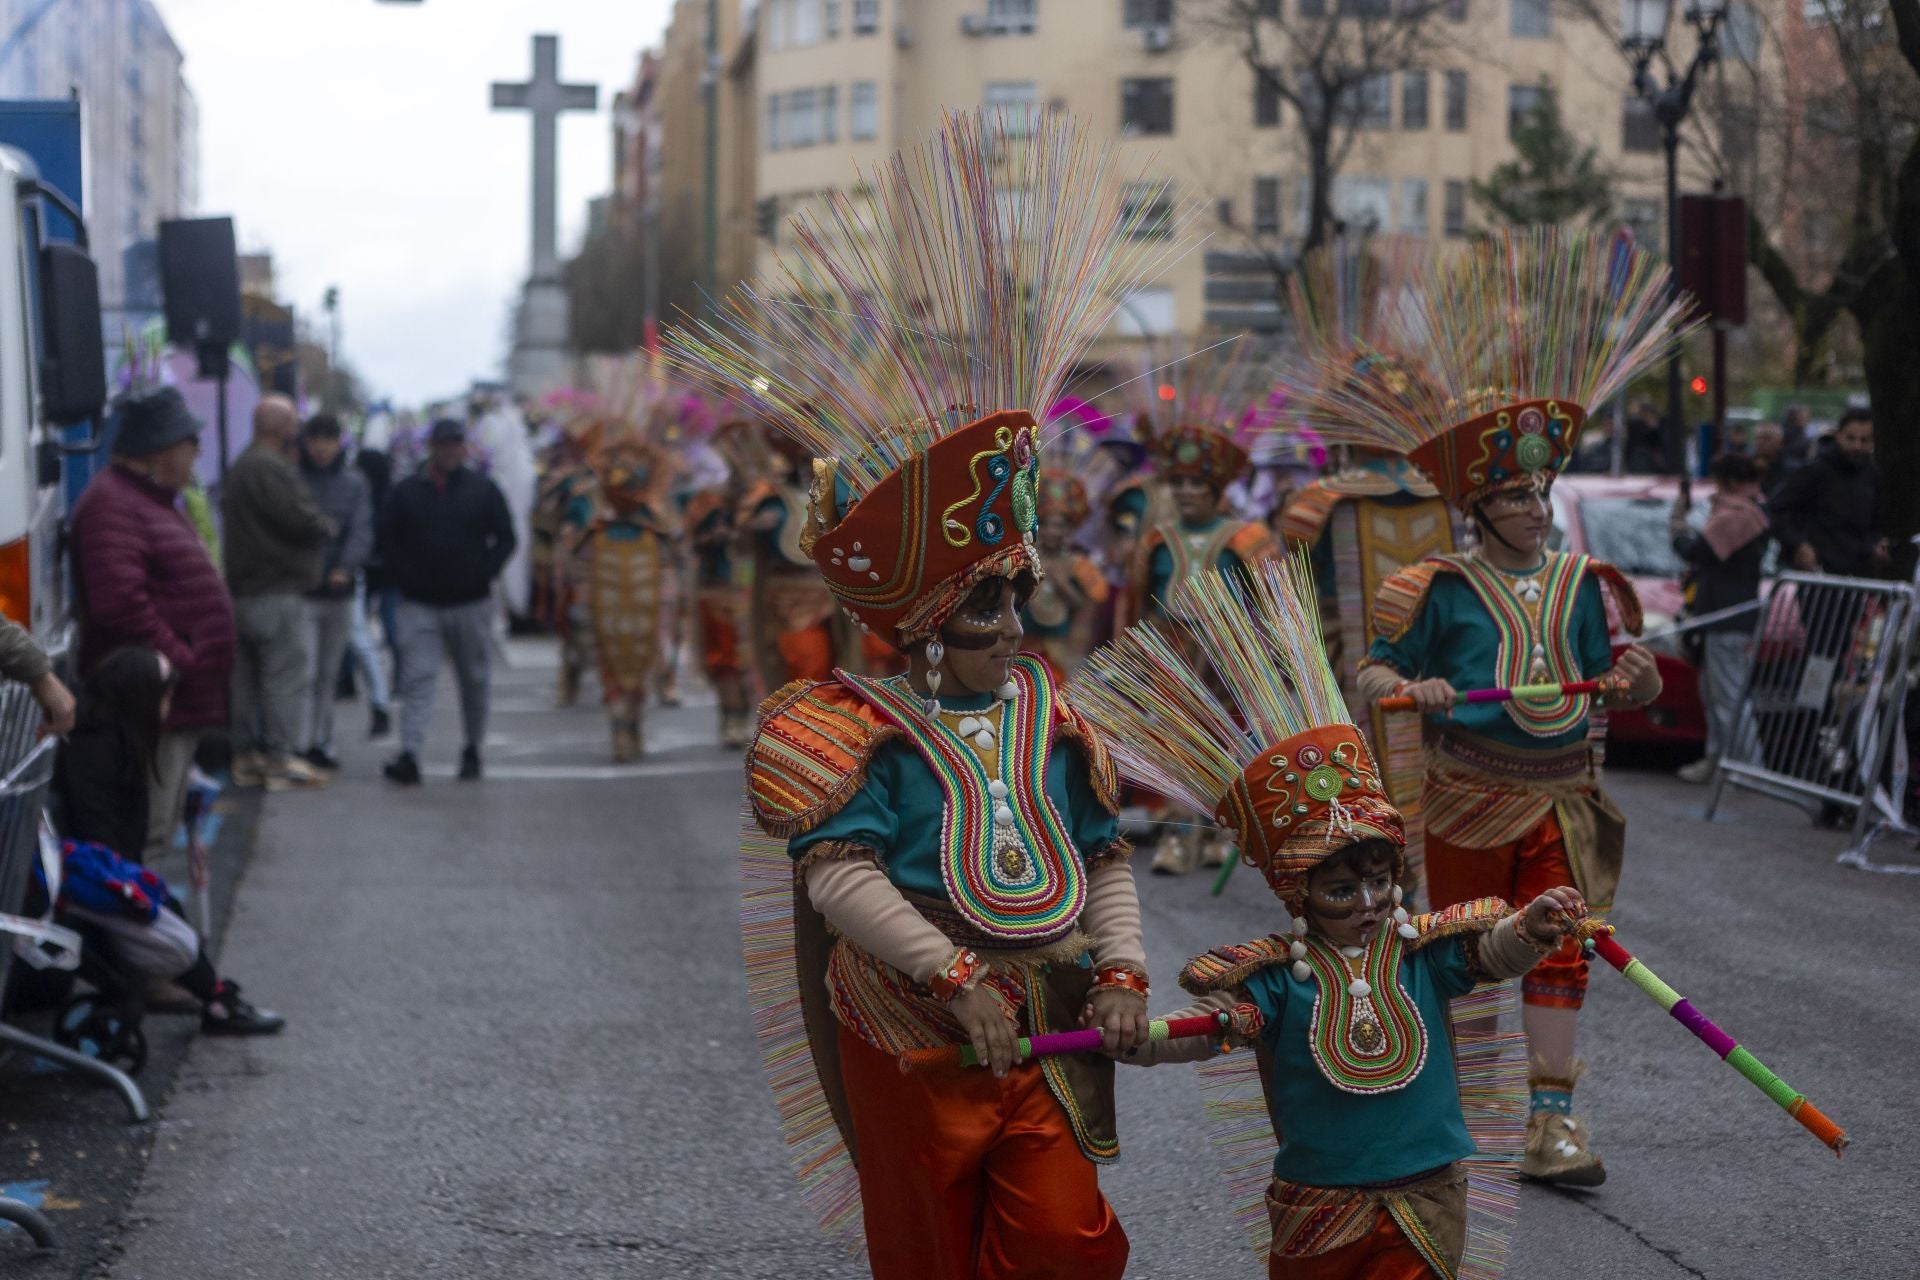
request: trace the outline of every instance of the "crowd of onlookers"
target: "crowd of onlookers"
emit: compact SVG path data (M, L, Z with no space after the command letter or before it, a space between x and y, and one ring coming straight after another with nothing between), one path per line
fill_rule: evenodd
M0 618L0 674L29 688L40 709L43 733L61 736L48 808L64 854L55 901L44 872L31 913L49 909L138 981L199 1011L208 1031L245 1034L278 1031L284 1020L249 1003L213 968L176 886L205 889L208 861L198 818L214 772L224 763L232 786L277 791L323 789L338 768L336 696L343 687L365 689L370 739L393 731L390 689L399 689L402 750L384 771L397 784L417 784L442 654L450 654L460 677L463 779L480 777L493 638L492 585L515 545L505 501L492 481L467 465L464 423L452 418L434 423L427 464L396 482L384 452L351 449L340 421L324 412L302 422L292 400L269 394L253 413L251 442L221 477L215 522L198 478L203 426L172 387L127 394L118 404L109 464L91 479L69 517L77 699L26 631Z

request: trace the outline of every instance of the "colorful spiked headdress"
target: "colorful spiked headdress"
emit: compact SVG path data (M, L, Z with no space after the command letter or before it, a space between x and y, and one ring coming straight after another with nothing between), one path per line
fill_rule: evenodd
M1600 233L1535 229L1507 231L1456 255L1428 257L1358 341L1307 351L1294 375L1299 405L1315 427L1333 439L1405 453L1449 500L1464 511L1494 493L1513 488L1544 489L1571 459L1590 406L1599 403L1664 357L1688 330L1691 301L1671 297L1669 269L1648 254L1610 245Z
M1083 127L1050 113L1027 130L996 111L950 113L928 142L899 154L793 222L794 254L781 259L778 284L739 290L716 321L668 337L670 358L703 381L757 399L767 418L817 456L812 510L804 542L837 599L862 627L902 646L932 634L972 588L986 577L1041 570L1032 540L1037 524L1038 441L1035 415L1054 403L1078 355L1110 322L1122 298L1182 250L1182 240L1158 225L1163 214L1132 200L1112 147L1093 145ZM788 353L774 369L765 352Z
M1148 370L1127 385L1137 433L1147 447L1154 471L1163 480L1194 476L1221 490L1245 473L1251 457L1243 438L1263 427L1274 385L1266 354L1251 337L1232 337L1183 351L1160 345L1152 350Z
M1307 873L1343 846L1374 837L1401 849L1405 840L1401 816L1390 801L1362 735L1347 716L1344 699L1319 642L1319 611L1307 558L1263 560L1248 573L1208 571L1177 586L1173 612L1183 622L1138 624L1093 654L1077 679L1075 705L1101 729L1128 776L1205 813L1236 832L1242 860L1263 872L1275 894L1298 916L1305 900ZM1196 648L1205 658L1198 664L1189 656Z

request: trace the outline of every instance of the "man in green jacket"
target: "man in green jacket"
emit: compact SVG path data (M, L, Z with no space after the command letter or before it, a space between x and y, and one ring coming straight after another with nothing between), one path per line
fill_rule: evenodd
M334 532L334 525L322 515L296 468L293 455L300 422L294 404L284 396L269 395L260 402L253 415L253 442L230 466L221 494L226 576L234 603L238 644L233 673L233 780L236 785L282 790L325 786L328 776L290 753L299 729L310 676L301 598L320 583L323 554Z

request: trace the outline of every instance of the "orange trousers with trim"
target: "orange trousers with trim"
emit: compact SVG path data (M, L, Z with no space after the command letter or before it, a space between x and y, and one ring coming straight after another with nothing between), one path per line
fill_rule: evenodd
M703 598L696 601L703 645L703 670L710 676L737 675L745 670L740 650L738 626L733 609L726 601Z
M1575 884L1563 835L1556 818L1551 814L1515 843L1483 848L1453 846L1430 831L1425 836L1425 861L1431 905L1435 910L1478 898L1500 897L1519 910L1548 889ZM1571 936L1522 979L1523 1001L1533 1005L1577 1010L1582 1007L1588 982L1588 960Z
M840 1028L841 1067L858 1150L858 1171L872 1276L880 1280L1120 1280L1129 1255L1129 1241L1097 1183L1097 1167L1081 1152L1062 1109L1037 1065L1018 1066L1001 1080L983 1068L953 1068L903 1074L895 1059Z
M1389 1212L1380 1209L1373 1229L1367 1237L1317 1256L1302 1258L1268 1257L1268 1280L1431 1280L1433 1273L1426 1260L1407 1239Z
M778 652L785 666L788 680L826 680L832 678L835 661L833 636L829 625L822 623L811 627L780 632L776 641Z

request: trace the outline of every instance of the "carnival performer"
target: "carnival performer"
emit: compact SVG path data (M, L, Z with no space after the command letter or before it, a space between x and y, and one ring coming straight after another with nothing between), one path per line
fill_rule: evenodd
M574 516L595 510L593 456L601 421L588 402L571 400L565 405L558 438L548 448L530 522L535 542L533 560L536 588L536 615L552 629L561 645L555 704L563 709L576 704L585 673L592 665L591 630L582 589L586 567L579 554L587 544Z
M668 456L644 436L641 425L627 418L608 421L594 456L595 492L575 499L569 522L577 530L587 567L584 590L615 763L629 763L644 754L643 715L660 652L662 593L672 569L671 542L677 531L665 498L671 481Z
M741 500L737 525L752 537L754 571L751 598L751 626L764 688L775 689L793 680L830 678L845 647L833 597L801 543L806 517L813 459L804 444L778 430L761 437L764 464Z
M1091 514L1086 487L1075 474L1052 467L1043 469L1039 483L1039 551L1043 562L1053 567L1038 583L1021 613L1025 650L1043 656L1061 678L1071 677L1090 650L1098 612L1108 599L1109 589L1105 575L1092 557L1073 540Z
M1168 516L1147 528L1137 553L1129 604L1115 620L1118 626L1143 618L1167 619L1175 587L1208 568L1242 572L1279 552L1270 530L1261 523L1236 519L1225 510L1225 489L1248 470L1250 454L1236 437L1237 422L1268 389L1261 366L1253 359L1251 342L1243 337L1200 350L1175 365L1154 393L1155 416L1140 415L1135 426L1145 440L1156 479L1164 484L1171 500ZM1157 875L1185 875L1197 866L1220 867L1233 856L1228 838L1198 815L1162 808L1157 816L1163 824L1150 870Z
M1257 1044L1257 1083L1267 1105L1246 1110L1273 1164L1265 1194L1267 1274L1277 1280L1406 1280L1431 1275L1453 1280L1468 1246L1470 1176L1514 1193L1511 1157L1490 1160L1499 1110L1516 1111L1522 1090L1518 1048L1505 1036L1455 1038L1456 999L1532 969L1585 912L1579 893L1566 886L1547 888L1517 913L1494 897L1415 917L1403 907L1402 825L1320 647L1310 562L1269 561L1238 582L1210 569L1178 588L1179 629L1145 623L1092 656L1083 676L1084 713L1102 728L1127 774L1204 810L1235 831L1242 859L1262 873L1290 916L1290 928L1244 944L1217 947L1189 962L1179 980L1200 1002L1169 1020L1213 1014L1222 1035L1157 1041L1116 1056L1142 1064L1210 1058L1223 1047ZM1493 1213L1477 1221L1476 1257L1505 1254L1511 1218ZM1510 1059L1504 1090L1497 1084L1502 1055ZM1224 1073L1208 1081L1219 1098ZM1482 1193L1483 1205L1512 1200Z
M1397 444L1471 524L1477 542L1472 553L1432 556L1387 578L1375 599L1376 636L1357 681L1368 702L1403 695L1426 717L1424 806L1429 899L1436 909L1494 895L1525 902L1546 887L1572 882L1597 914L1610 910L1624 855L1624 819L1601 788L1589 722L1591 695L1557 686L1596 679L1605 707L1640 707L1658 696L1661 683L1651 654L1633 645L1614 658L1608 603L1624 631L1638 634L1641 610L1629 581L1609 564L1549 549L1551 483L1573 454L1587 410L1666 354L1682 332L1682 303L1668 301L1668 272L1641 253L1616 268L1598 235L1510 232L1454 258L1426 263L1395 313L1391 358L1315 382L1304 392L1324 433L1373 445ZM1523 1019L1532 1052L1533 1085L1524 1173L1577 1187L1599 1185L1606 1172L1572 1106L1577 1019L1589 973L1583 952L1568 943L1525 982ZM1456 706L1456 692L1553 685L1543 692Z
M723 387L759 386L771 419L799 432L820 461L805 546L841 607L909 657L905 676L796 681L766 700L748 764L754 832L746 842L746 959L765 1052L809 1197L831 1227L862 1232L878 1280L977 1280L1046 1275L1111 1280L1124 1272L1128 1242L1098 1186L1096 1164L1115 1158L1111 1063L1096 1055L1016 1063L1016 1037L1038 1029L1096 1025L1113 1048L1133 1047L1145 1036L1146 974L1139 915L1106 747L1070 707L1045 662L1020 654L1020 609L1039 580L1036 419L1128 288L1158 272L1181 237L1143 238L1113 154L1057 113L1020 132L997 112L950 114L930 143L898 157L797 223L805 260L782 269L836 282L863 305L803 308L746 294L717 326L669 339L681 362ZM903 1075L902 1051L968 1043L990 1069L954 1066ZM785 370L760 370L757 351L803 352Z
M736 574L737 515L744 492L745 460L735 450L741 435L752 428L742 420L723 423L714 434L713 447L729 463L725 482L696 490L689 500L684 519L694 563L694 601L699 633L703 671L718 697L720 744L731 749L747 746L752 732L746 663L740 639L746 601Z

